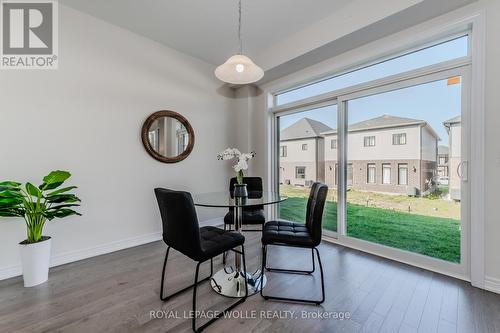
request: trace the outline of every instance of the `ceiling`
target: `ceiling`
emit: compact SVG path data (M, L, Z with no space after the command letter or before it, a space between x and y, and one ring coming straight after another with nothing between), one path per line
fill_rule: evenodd
M269 81L359 46L478 0L271 0L243 0L242 26L243 51L266 70L265 81ZM214 65L220 64L238 51L237 26L238 0L60 0L59 3L66 5L151 39Z
M59 2L137 33L213 64L221 63L238 50L237 28L238 18L238 0L61 0ZM314 0L314 6L310 1L298 0L242 0L242 33L244 52L252 57L287 36L296 32L338 10L353 0Z

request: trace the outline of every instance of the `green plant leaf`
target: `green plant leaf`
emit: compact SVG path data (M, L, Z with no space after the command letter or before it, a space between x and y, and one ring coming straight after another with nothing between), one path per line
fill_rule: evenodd
M52 192L47 194L46 193L46 197L50 197L56 195L67 192L73 189L75 189L78 187L76 186L71 186L69 187L63 188Z
M63 204L61 205L53 206L48 209L48 211L53 211L58 210L63 208L74 207L78 207L81 205L79 204Z
M65 208L61 209L60 209L54 212L51 212L47 211L47 214L45 215L49 221L55 218L62 218L74 215L81 216L81 214L73 210Z
M24 210L20 209L4 209L0 208L0 217L23 217L24 215Z
M0 187L18 187L22 184L20 183L19 183L11 181L3 181L5 182L0 182Z
M54 189L58 187L66 181L71 175L69 172L65 171L57 170L58 171L53 171L43 178L43 182L39 187L39 189L43 191L45 190L49 190Z
M33 196L37 197L41 196L41 191L36 187L32 184L28 182L27 184L26 182L26 189L27 193Z
M70 203L79 202L81 201L79 198L72 194L57 194L59 195L55 195L48 197L46 199L48 203Z
M20 191L12 190L2 190L4 191L0 191L0 198L22 198L22 195Z
M14 197L0 197L0 207L5 206L10 206L17 205L23 203L23 202L22 198Z
M6 181L0 183L0 191L10 190L13 191L19 191L21 190L20 187L21 184L16 182Z

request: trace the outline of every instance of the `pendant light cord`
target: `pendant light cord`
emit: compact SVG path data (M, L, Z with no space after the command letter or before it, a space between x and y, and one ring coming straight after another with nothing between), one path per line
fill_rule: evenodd
M239 0L238 13L239 13L238 30L239 49L239 53L240 55L243 54L243 44L241 36L242 17L242 7L241 0Z

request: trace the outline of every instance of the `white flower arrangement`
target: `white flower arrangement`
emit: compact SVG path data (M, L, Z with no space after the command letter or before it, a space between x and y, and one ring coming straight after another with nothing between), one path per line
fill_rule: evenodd
M237 174L237 184L243 184L244 170L248 170L248 161L255 156L255 152L245 153L241 153L238 149L234 148L228 148L221 152L217 156L218 160L230 160L236 158L237 162L233 167L233 168Z

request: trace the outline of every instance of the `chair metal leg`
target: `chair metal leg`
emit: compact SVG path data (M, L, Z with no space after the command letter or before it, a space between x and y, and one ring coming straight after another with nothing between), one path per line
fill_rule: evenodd
M261 277L260 286L263 286L264 270L265 264L266 266L267 249L266 245L263 245L262 248L262 252ZM267 297L263 295L263 287L261 287L260 291L260 295L265 299L267 300L268 298Z
M222 264L224 265L226 264L226 260L227 252L223 252L222 257ZM223 229L224 227L224 231L227 231L227 225L224 221Z
M194 284L186 287L170 295L166 296L164 296L164 291L165 273L170 249L170 245L167 249L163 265L161 283L160 295L160 299L163 301L167 301L171 298L195 286ZM212 277L213 273L213 258L211 258L210 261L211 268L210 269L210 276L209 276L198 282L199 283L201 283L208 280Z
M266 267L264 268L268 271L275 272L280 272L296 274L311 274L315 272L315 264L314 253L314 249L311 249L312 266L312 270L294 270L290 269L274 268Z
M217 320L224 316L228 312L234 308L238 305L246 301L248 294L248 287L246 282L245 285L245 296L221 312L216 316L198 328L196 328L196 294L198 282L197 281L199 270L199 265L202 263L198 263L196 269L194 284L193 294L192 311L193 315L192 322L192 330L195 332L200 332ZM246 269L246 261L244 247L242 244L242 250L243 268L245 276L247 272Z
M319 252L317 248L314 248L312 252L313 258L313 268L314 266L314 251L316 251L320 268L321 288L322 296L320 300L313 300L303 299L291 298L275 296L263 295L263 289L261 289L260 293L263 298L267 300L271 299L272 300L279 300L284 301L299 302L310 303L318 305L324 302L325 296L324 278L322 265ZM263 246L262 270L265 267L267 259L267 246ZM278 270L278 272L285 272L288 270ZM296 273L296 271L292 271L292 273Z
M325 298L325 291L324 280L324 276L323 269L319 252L320 251L316 248L314 248L317 254L319 266L320 266L321 279L322 293L322 297L319 303L316 304L320 304L324 302Z

